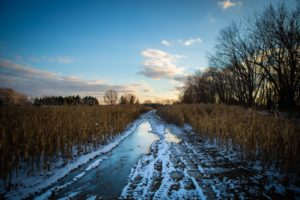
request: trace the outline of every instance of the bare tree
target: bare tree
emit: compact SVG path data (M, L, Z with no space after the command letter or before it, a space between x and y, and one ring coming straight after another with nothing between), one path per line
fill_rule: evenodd
M104 98L104 101L105 103L113 106L117 104L118 98L118 94L116 90L109 90L107 91L106 91L103 98Z
M266 77L274 89L278 97L278 103L281 108L289 109L294 107L297 99L296 95L299 90L300 78L300 13L299 8L294 10L287 10L284 4L282 4L275 8L271 5L261 14L255 19L253 34L257 36L260 45L257 51L260 53L261 59L256 63L262 67L266 74Z
M300 105L300 9L287 9L284 4L279 4L277 7L269 6L261 13L256 15L240 25L233 23L221 31L216 45L215 50L209 58L209 63L212 68L203 73L196 73L188 78L185 83L180 92L180 97L183 102L188 103L204 103L219 102L249 106L259 105L263 105L269 108L275 108L290 109Z
M201 103L199 102L206 103L214 103L215 101L215 93L216 93L214 89L213 82L212 74L210 69L209 69L204 72L196 72L194 75L190 76L186 79L185 84L181 89L180 87L180 98L181 98L183 102L188 103Z
M255 37L249 32L247 27L237 26L234 22L231 25L222 30L216 47L216 51L210 58L210 62L212 66L222 69L224 75L226 75L227 82L226 84L230 86L231 93L230 98L231 103L236 103L251 106L255 104L255 100L259 92L259 88L262 83L263 76L262 75L262 69L255 62L258 58L256 44L257 42ZM224 99L225 95L221 94L219 99ZM223 88L224 86L217 84Z

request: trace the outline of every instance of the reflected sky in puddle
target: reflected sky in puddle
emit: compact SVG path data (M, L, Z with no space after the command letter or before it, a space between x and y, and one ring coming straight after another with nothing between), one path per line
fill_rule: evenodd
M180 139L175 135L171 133L169 129L164 130L166 131L165 136L166 141L169 143L178 143L182 140Z
M150 132L151 128L150 124L146 121L139 125L136 131L131 135L125 139L114 149L110 152L104 155L108 159L103 160L99 166L94 169L90 171L82 177L76 182L65 188L57 192L54 198L60 198L68 196L72 196L72 193L76 195L76 198L84 198L94 195L107 199L113 199L118 197L121 191L126 184L130 171L133 166L138 160L142 154L146 154L150 152L150 147L153 142L159 139L159 136ZM76 170L68 176L59 181L59 185L66 183L76 175L80 174L85 167L81 167L83 168Z

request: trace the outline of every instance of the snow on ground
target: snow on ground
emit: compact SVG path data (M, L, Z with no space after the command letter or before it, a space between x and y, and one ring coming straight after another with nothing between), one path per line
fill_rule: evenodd
M84 171L77 175L70 181L60 186L55 187L43 193L39 196L33 199L38 200L42 200L47 199L55 192L67 187L76 182L85 175L86 175L87 172L95 168L100 165L100 164L103 160L107 159L107 157L103 157L103 158L96 159L96 160L85 168ZM80 191L76 191L72 193L67 195L65 198L61 198L64 199L69 199L76 196L79 192Z
M197 134L193 132L190 126L186 125L182 128L163 122L157 115L153 115L149 122L152 127L152 132L156 133L160 136L160 140L154 143L151 147L151 152L147 155L143 155L136 165L132 169L127 184L124 188L120 196L121 199L275 199L284 199L299 198L299 187L293 186L284 186L282 183L282 177L274 171L268 171L264 170L258 161L255 165L243 162L239 158L239 153L230 146L226 148L218 146L215 140L211 142Z
M71 180L55 188L50 189L36 199L47 199L55 190L59 190L72 184L84 176L87 172L100 165L103 159L110 159L103 156L99 158L100 155L110 151L121 142L125 138L135 131L138 125L145 121L149 122L151 126L151 132L158 134L161 139L151 144L150 153L146 155L142 155L138 162L131 170L127 184L123 189L119 199L291 199L300 197L300 190L299 186L283 184L282 177L278 172L269 170L264 170L258 160L256 163L247 163L240 160L239 156L239 152L230 145L225 148L217 144L216 140L211 141L204 138L199 134L194 133L192 127L186 124L182 128L174 125L165 123L156 115L155 111L150 111L135 121L131 127L112 142L96 151L89 153L74 160L63 168L53 168L50 172L43 176L36 175L34 176L17 178L12 181L17 184L19 180L21 184L17 189L5 194L5 197L12 199L18 199L26 197L31 193L36 192L51 185L74 169L87 163L93 159L93 162L87 165L83 171ZM66 194L66 200L75 197L79 192L76 190ZM96 199L96 196L90 196L89 199ZM89 186L82 186L83 189Z
M39 192L43 189L46 188L55 183L60 179L75 169L87 163L93 159L112 150L114 148L123 140L134 132L139 125L154 111L151 111L142 115L138 119L128 126L127 130L120 134L114 138L108 144L101 147L97 150L80 156L76 158L66 165L62 165L63 159L60 159L51 165L51 169L46 173L40 172L36 172L29 176L25 173L19 172L19 175L14 174L11 180L11 184L16 186L14 189L8 192L4 193L5 198L10 199L20 199L29 197L33 193ZM76 181L80 178L84 176L86 172L98 166L104 158L100 158L102 159L98 159L86 168L84 172L75 177L71 182L65 184L60 187L65 187L70 184ZM53 191L49 191L42 195L42 199L46 199L46 197L50 196ZM5 191L3 180L0 184L1 191ZM25 169L24 171L29 171Z
M202 189L194 178L189 173L189 168L181 168L185 164L178 162L172 162L175 158L172 149L181 141L178 137L178 135L182 134L182 130L175 126L171 126L172 130L167 128L165 124L156 116L152 118L149 122L154 130L151 132L155 132L161 136L161 140L155 143L151 147L151 154L143 156L132 170L130 175L129 183L124 187L120 199L162 199L166 198L179 199L195 198L198 199L206 199ZM176 132L176 135L171 133Z

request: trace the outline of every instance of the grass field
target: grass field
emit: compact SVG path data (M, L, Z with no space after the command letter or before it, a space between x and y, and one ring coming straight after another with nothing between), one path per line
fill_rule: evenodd
M30 106L26 107L0 107L0 178L8 179L11 172L18 170L20 164L25 165L33 170L49 169L52 160L62 156L67 163L72 157L75 149L78 154L82 154L92 147L96 148L98 146L122 131L141 114L147 110L144 106L135 105L131 106L68 106L34 107Z
M264 115L252 109L235 106L204 104L177 105L161 107L158 112L160 116L167 121L179 125L186 123L190 124L198 133L211 139L217 139L218 143L232 149L232 147L241 151L241 156L247 161L252 162L261 161L263 166L275 168L286 174L290 179L299 175L300 167L300 130L296 122L290 119L282 118L271 115Z

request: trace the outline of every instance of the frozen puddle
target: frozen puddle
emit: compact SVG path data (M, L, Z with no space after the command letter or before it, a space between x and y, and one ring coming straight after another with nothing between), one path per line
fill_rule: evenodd
M151 132L151 126L147 120L140 124L133 134L124 139L120 144L111 151L93 160L87 164L72 172L39 196L35 199L47 199L50 197L56 199L83 198L101 197L105 199L117 198L126 184L131 169L138 160L142 154L146 154L150 152L150 147L153 142L159 139L158 135Z

